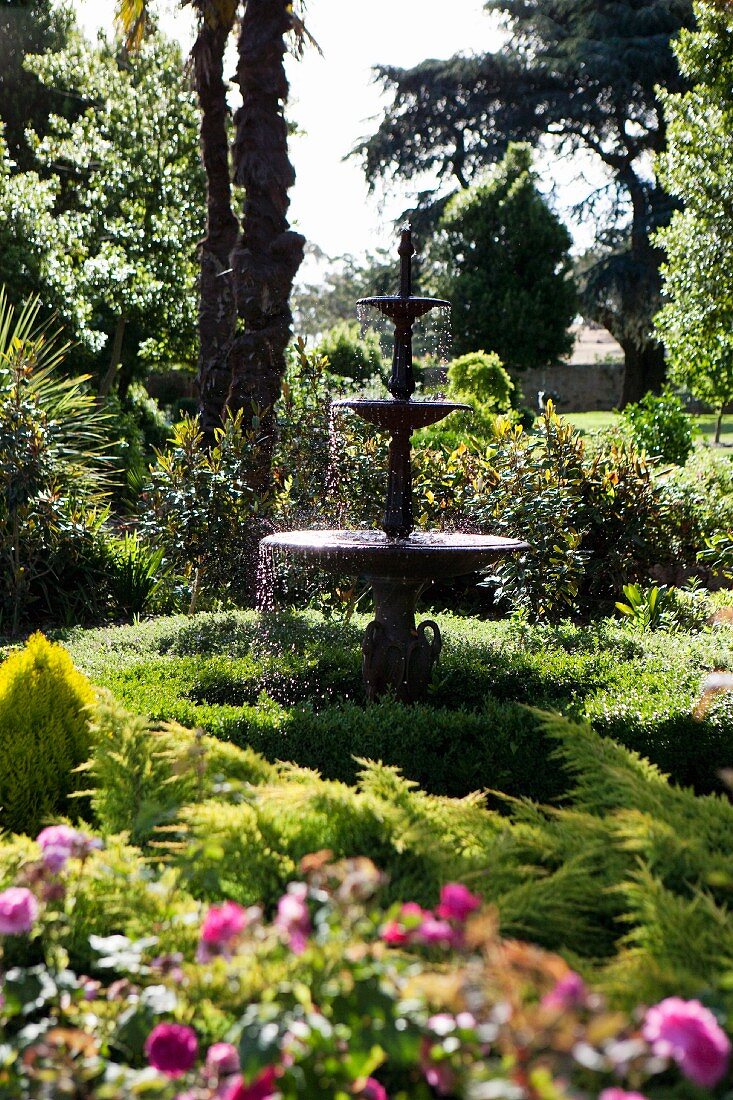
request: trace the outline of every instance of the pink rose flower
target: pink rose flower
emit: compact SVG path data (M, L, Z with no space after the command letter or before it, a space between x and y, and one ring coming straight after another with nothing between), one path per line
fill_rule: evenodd
M198 1043L194 1030L184 1025L161 1023L154 1028L147 1037L144 1049L149 1062L155 1069L171 1078L179 1078L195 1064L198 1054Z
M431 945L451 946L455 939L455 933L453 927L446 921L428 915L416 931L416 937L419 942Z
M36 839L42 851L42 859L44 863L53 873L57 873L64 868L69 858L74 857L82 859L86 858L92 850L101 848L101 841L68 826L62 824L45 828L38 834Z
M686 1001L677 997L669 997L648 1010L645 1017L642 1033L657 1056L673 1058L687 1078L701 1087L714 1087L724 1076L728 1067L731 1045L729 1040L712 1013L697 1000Z
M388 1100L388 1095L384 1087L373 1076L366 1079L363 1087L358 1095L366 1100Z
M459 883L448 883L441 888L440 902L435 912L439 917L463 923L471 913L481 907L482 899L478 896L473 894L463 885Z
M273 924L287 937L291 951L297 955L302 954L305 949L308 937L311 931L310 917L307 904L307 885L303 883L291 883L288 887L286 893L279 899L277 915Z
M232 1044L225 1042L214 1043L208 1050L206 1057L206 1068L209 1074L217 1079L224 1076L229 1076L238 1072L240 1068L240 1059L238 1051Z
M229 957L233 949L235 941L247 925L248 920L247 911L237 903L228 900L221 905L209 907L201 927L201 936L197 956L198 962L208 962L212 957L222 954Z
M38 903L31 891L24 887L11 887L0 893L0 934L7 935L14 935L26 933L30 931L38 916Z
M269 1066L259 1073L252 1083L248 1085L244 1082L243 1078L239 1077L235 1080L224 1094L223 1100L271 1100L277 1095L276 1082L278 1074L277 1067Z
M380 934L384 942L391 946L401 946L407 943L409 939L409 934L401 924L394 920L390 920L383 926Z
M414 941L416 934L425 920L434 916L430 910L423 910L421 906L414 902L409 902L402 905L397 919L386 922L380 933L382 939L390 946L400 946Z
M556 983L553 989L543 997L541 1003L543 1007L557 1009L564 1009L582 1006L586 1000L588 991L583 979L576 973L571 971Z
M629 1092L619 1088L614 1087L603 1090L599 1096L599 1100L646 1100L648 1099L638 1092Z

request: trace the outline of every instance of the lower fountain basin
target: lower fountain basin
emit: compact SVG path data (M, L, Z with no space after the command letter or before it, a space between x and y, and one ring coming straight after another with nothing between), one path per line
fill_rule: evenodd
M271 535L262 540L261 545L309 558L313 563L330 571L364 575L370 577L416 581L454 577L481 571L500 558L529 550L529 544L520 540L455 532L414 532L404 539L389 539L382 531L325 530L302 530Z

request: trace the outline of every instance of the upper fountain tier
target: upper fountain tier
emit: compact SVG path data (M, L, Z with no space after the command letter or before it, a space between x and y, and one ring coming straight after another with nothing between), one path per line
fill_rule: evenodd
M357 307L368 307L376 309L399 326L412 326L416 320L436 308L450 307L450 302L440 299L399 294L367 297L358 300Z

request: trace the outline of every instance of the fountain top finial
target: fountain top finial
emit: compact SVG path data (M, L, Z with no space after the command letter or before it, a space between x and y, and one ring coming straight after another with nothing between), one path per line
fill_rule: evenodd
M408 223L408 227L402 230L400 244L398 250L401 259L400 270L400 297L411 297L412 289L411 257L415 254L415 249L412 242L411 227Z

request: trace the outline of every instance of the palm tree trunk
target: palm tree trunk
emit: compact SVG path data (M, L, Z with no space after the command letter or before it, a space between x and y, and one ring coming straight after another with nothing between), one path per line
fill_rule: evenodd
M228 108L223 73L224 52L231 29L231 20L212 25L203 19L192 52L195 82L201 113L200 143L207 180L207 232L200 245L199 300L199 341L198 380L201 427L208 442L213 444L215 427L220 426L231 380L229 357L236 321L236 315L230 258L238 236L239 224L232 210L227 127Z
M272 457L275 439L275 404L279 396L285 367L285 352L291 336L292 317L289 302L293 281L303 257L304 237L290 230L287 214L289 203L288 193L296 178L287 149L287 126L284 114L289 88L284 68L285 36L292 24L288 0L247 0L241 23L237 77L243 102L235 117L234 165L236 182L246 190L241 232L232 260L238 327L229 357L232 377L227 403L232 412L243 408L246 421L257 424L258 442L248 477L253 488L262 492L270 486Z

